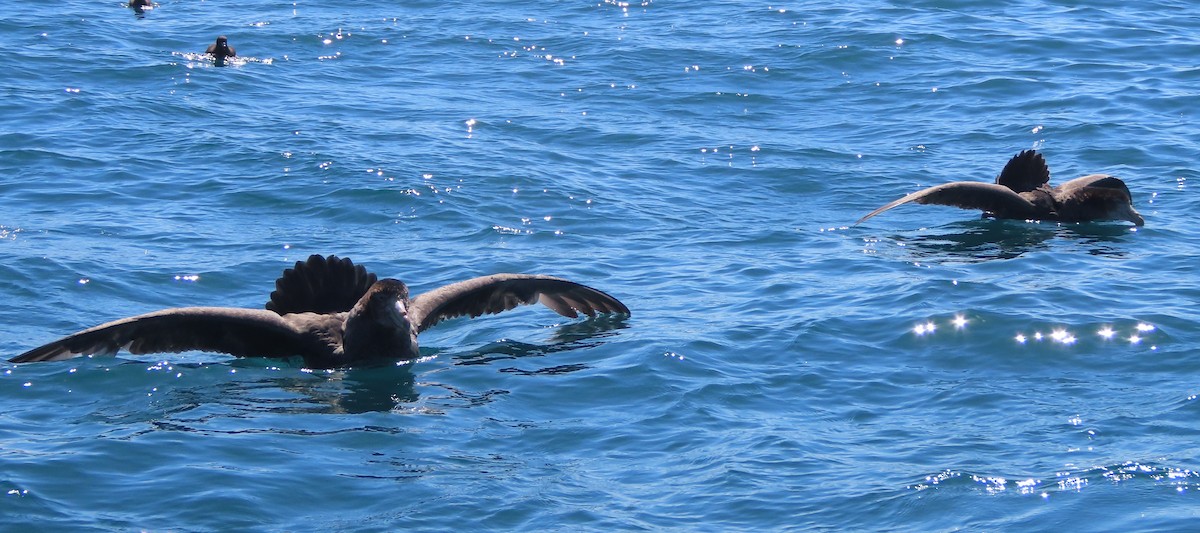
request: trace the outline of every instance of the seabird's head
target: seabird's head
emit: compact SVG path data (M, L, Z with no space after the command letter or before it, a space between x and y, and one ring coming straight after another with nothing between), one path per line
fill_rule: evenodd
M393 279L383 279L374 283L352 308L344 321L343 352L348 359L353 360L375 357L416 357L416 330L410 322L408 311L408 288L403 282Z
M1123 220L1131 222L1138 226L1144 226L1144 218L1133 208L1131 192L1123 181L1113 176L1095 175L1076 179L1066 183L1063 189L1055 192L1056 207L1061 220L1069 222L1079 222L1109 220ZM1083 184L1072 186L1079 181Z
M1126 220L1131 222L1140 227L1144 225L1144 219L1132 206L1129 202L1119 202L1115 209L1109 212L1114 219Z
M227 37L223 35L216 37L214 44L210 45L207 52L219 59L223 59L227 57L234 57L237 53L229 46Z
M378 322L391 325L400 328L408 328L410 324L408 316L408 287L402 282L395 279L385 278L374 283L360 301L356 308L361 308L361 312Z
M1144 225L1144 218L1132 207L1131 195L1122 181L1119 187L1108 188L1104 187L1096 187L1089 190L1091 198L1085 204L1090 209L1097 210L1091 218L1097 220L1123 220L1131 222L1140 227Z

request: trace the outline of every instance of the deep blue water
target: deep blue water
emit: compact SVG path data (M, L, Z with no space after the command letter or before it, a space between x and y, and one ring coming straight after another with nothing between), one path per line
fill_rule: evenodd
M403 5L167 1L139 16L116 0L25 3L0 15L0 288L5 358L75 331L128 315L184 305L262 306L281 270L313 253L343 255L421 291L494 271L560 275L608 291L634 310L629 320L568 320L535 306L484 319L448 321L422 335L423 361L312 372L292 363L194 352L2 366L0 380L0 485L5 529L326 530L1183 530L1200 515L1200 350L1197 213L1200 12L1191 3L1157 0L1103 8L1080 2L736 2L415 2ZM906 205L853 227L869 210L922 187L955 180L990 181L1013 154L1032 147L1043 151L1055 182L1094 172L1124 178L1147 225L998 222L950 207ZM223 33L243 57L221 67L197 53Z

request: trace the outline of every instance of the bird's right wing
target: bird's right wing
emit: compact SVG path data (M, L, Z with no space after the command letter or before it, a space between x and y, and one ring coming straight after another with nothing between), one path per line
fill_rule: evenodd
M26 352L11 359L15 363L62 360L84 355L112 355L123 348L135 354L199 350L225 353L242 357L254 356L285 357L298 354L304 340L302 334L287 321L274 312L263 310L211 307L190 307L163 310L114 321L79 332Z
M1005 186L990 183L970 182L953 182L921 190L905 196L875 210L858 220L855 224L860 223L885 211L909 202L944 205L968 209L977 209L993 213L1003 218L1029 218L1035 216L1034 205L1030 202Z

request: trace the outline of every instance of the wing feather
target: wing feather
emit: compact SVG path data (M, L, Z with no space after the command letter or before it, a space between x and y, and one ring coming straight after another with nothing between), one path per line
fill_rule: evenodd
M630 314L629 309L615 298L599 290L563 279L549 276L516 274L497 274L467 280L451 284L417 296L410 301L409 312L412 322L418 326L418 332L423 331L443 320L460 316L477 317L484 314L496 314L519 306L539 302L562 316L574 318L581 313L591 316L601 313L617 313Z
M575 309L587 308L585 304L580 303L561 295L544 294L539 297L539 301L544 305L562 316L573 318L577 318L579 313Z
M354 264L349 258L339 258L333 254L327 257L313 254L305 262L297 261L293 267L285 270L276 281L276 290L272 292L266 308L280 315L309 312L323 314L349 311L377 280L377 276L366 271L363 266Z
M1050 173L1047 165L1042 155L1034 150L1024 150L1009 160L996 179L995 183L1006 187L1017 193L1032 191L1047 185L1050 179Z

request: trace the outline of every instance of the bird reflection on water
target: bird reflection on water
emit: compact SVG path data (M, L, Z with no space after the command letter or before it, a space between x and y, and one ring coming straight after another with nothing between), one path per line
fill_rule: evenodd
M1031 252L1044 251L1050 249L1050 241L1057 237L1074 241L1074 247L1092 255L1122 257L1129 253L1124 244L1135 231L1126 226L1108 223L1041 223L988 219L952 223L936 228L927 228L917 235L895 235L891 239L921 262L956 263L975 263L1016 258Z
M523 343L518 341L506 340L491 343L476 350L459 355L453 356L456 365L475 365L488 364L499 360L538 357L557 352L600 346L604 339L615 335L619 330L627 328L627 317L618 315L599 315L580 322L570 323L557 327L549 342L543 345Z

